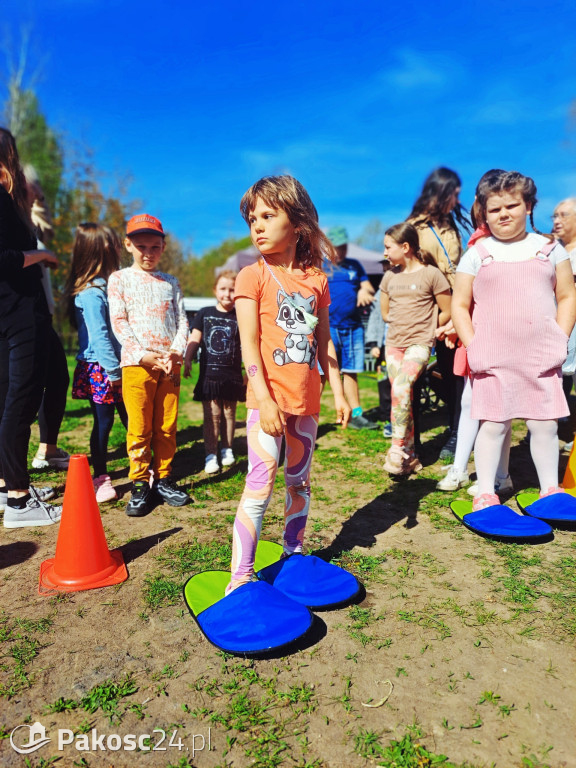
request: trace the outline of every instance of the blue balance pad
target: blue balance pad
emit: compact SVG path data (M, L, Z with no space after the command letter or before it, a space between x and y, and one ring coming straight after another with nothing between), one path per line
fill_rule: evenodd
M576 523L576 498L569 493L557 493L541 498L535 493L528 493L524 492L517 495L516 500L520 508L526 515L546 521L552 524L565 524Z
M312 555L294 554L282 559L282 546L272 542L262 541L258 545L255 561L256 576L260 580L269 584L293 600L316 610L325 610L340 607L354 600L359 594L362 587L356 578L346 570Z
M452 502L450 506L453 513L465 526L474 532L485 536L516 541L525 541L548 538L553 535L551 526L542 520L527 517L517 514L506 505L495 505L476 512L472 511L472 502L456 500Z
M230 572L216 571L207 571L191 577L184 586L184 599L192 615L206 638L219 649L234 654L253 654L276 650L289 645L304 636L313 624L313 615L307 607L296 602L264 582L251 582L236 589L225 597L224 590L230 579Z

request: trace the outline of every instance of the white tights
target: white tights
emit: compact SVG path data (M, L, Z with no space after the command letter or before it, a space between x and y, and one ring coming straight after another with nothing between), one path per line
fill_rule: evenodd
M481 421L475 445L475 459L478 482L478 495L486 493L494 494L494 483L499 461L506 438L506 433L510 434L511 420L501 422ZM540 489L545 492L550 488L558 486L558 451L557 420L541 420L527 419L526 424L530 434L530 446L531 454L538 476Z
M472 387L470 378L466 378L461 401L461 412L458 429L457 444L454 459L454 468L460 471L466 471L478 432L480 421L471 418ZM497 478L505 479L509 473L509 457L511 438L511 429L508 427L503 443L496 473Z

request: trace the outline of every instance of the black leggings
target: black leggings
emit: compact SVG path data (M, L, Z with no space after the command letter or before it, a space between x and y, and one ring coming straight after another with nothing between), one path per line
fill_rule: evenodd
M70 380L65 352L60 339L54 328L50 325L49 334L49 349L48 356L49 362L42 401L38 415L38 419L40 434L40 442L52 445L56 445L65 410L67 393Z
M127 429L127 415L125 407L123 403L113 404L99 404L91 400L89 401L93 416L94 421L90 439L90 447L94 476L107 475L107 452L109 436L113 425L115 410L117 409L122 423Z
M50 315L36 312L36 298L24 296L19 298L11 312L0 318L0 474L9 490L26 490L30 482L27 466L27 456L31 425L36 418L40 404L48 360L50 321Z

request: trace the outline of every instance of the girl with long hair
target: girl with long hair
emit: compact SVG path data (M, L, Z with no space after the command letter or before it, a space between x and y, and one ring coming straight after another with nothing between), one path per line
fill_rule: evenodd
M99 503L115 500L117 495L107 471L107 451L109 435L113 425L115 410L119 413L122 423L127 426L126 411L122 400L120 358L120 346L111 328L107 291L107 282L110 275L119 269L121 244L115 232L109 228L95 223L83 223L78 226L73 247L72 263L66 286L70 321L78 330L79 349L73 381L72 397L78 399L88 399L93 417L93 426L90 438L90 446L96 496Z
M291 176L262 178L244 194L239 208L250 229L251 238L261 255L257 263L241 270L235 283L235 302L244 362L248 377L247 406L247 428L249 472L234 524L231 580L228 591L249 582L253 574L255 553L264 514L270 500L278 467L282 438L286 441L285 475L286 487L283 544L285 555L301 552L310 503L310 469L316 438L320 406L321 384L317 361L328 377L334 396L338 423L345 427L352 412L344 396L328 320L329 294L326 276L320 269L324 255L333 256L333 247L319 227L317 211L304 187Z
M470 230L470 224L459 199L462 184L459 175L449 168L441 167L436 169L426 178L420 195L416 201L407 220L417 228L421 248L432 254L436 265L445 276L453 290L456 269L462 253L462 244L459 228ZM439 327L437 334L436 351L438 368L442 376L444 399L448 409L448 439L440 454L440 458L452 458L455 451L463 385L463 380L454 374L455 338L450 336L451 324L447 328Z

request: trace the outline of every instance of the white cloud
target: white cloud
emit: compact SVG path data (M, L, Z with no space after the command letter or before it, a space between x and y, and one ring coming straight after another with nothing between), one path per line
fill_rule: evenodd
M407 90L421 89L425 87L439 89L454 85L455 81L461 78L461 67L452 59L445 55L433 54L424 55L413 49L405 48L396 51L397 64L390 67L380 73L379 77L381 81L398 89Z
M332 139L315 136L296 142L291 142L279 147L273 151L264 151L253 149L243 150L240 154L242 161L252 169L264 168L266 172L289 173L291 168L296 167L300 168L303 164L311 162L317 163L329 161L331 164L358 160L369 158L373 151L370 147L359 144L336 142Z

